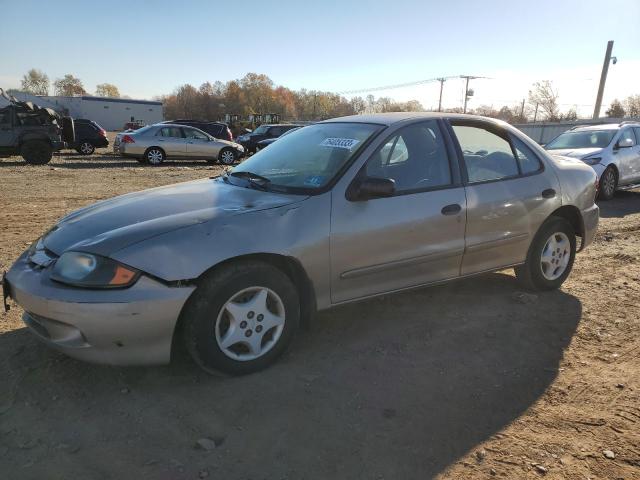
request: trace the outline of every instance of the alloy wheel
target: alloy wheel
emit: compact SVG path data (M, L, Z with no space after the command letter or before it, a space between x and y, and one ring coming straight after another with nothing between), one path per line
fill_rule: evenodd
M615 179L615 174L612 169L608 169L605 173L601 179L601 187L605 195L608 197L612 196L614 192L616 180Z
M224 305L218 315L215 326L215 336L217 344L223 353L228 357L238 361L247 361L254 360L266 354L275 346L283 332L285 321L285 310L283 301L273 290L263 287L251 287L242 290L233 295Z
M163 154L160 150L156 149L151 149L147 154L147 159L150 164L152 164L156 165L161 163L163 159Z
M229 150L224 150L220 156L220 162L226 165L230 165L233 164L235 160L235 156L233 152Z
M88 155L92 153L94 149L93 145L91 143L87 142L83 142L80 146L80 150L82 154Z

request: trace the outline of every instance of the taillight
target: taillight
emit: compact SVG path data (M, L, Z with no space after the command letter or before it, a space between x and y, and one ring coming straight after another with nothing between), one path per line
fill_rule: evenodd
M233 137L232 133L228 127L227 126L227 131L229 138L230 141L233 141Z
M134 139L130 136L128 135L124 135L121 141L123 142L121 143L135 143Z
M105 130L104 129L100 129L99 131L99 135L105 137L105 139L107 135Z

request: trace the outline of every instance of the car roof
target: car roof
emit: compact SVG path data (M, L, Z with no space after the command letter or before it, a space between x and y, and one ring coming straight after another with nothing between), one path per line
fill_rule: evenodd
M392 112L386 113L355 115L334 118L319 123L343 122L366 123L380 124L388 126L409 120L432 119L444 118L449 119L472 120L483 120L488 122L503 125L507 124L501 120L474 115L439 112Z
M607 124L589 125L578 126L573 128L568 132L584 131L603 130L617 130L622 126L616 123L611 124Z

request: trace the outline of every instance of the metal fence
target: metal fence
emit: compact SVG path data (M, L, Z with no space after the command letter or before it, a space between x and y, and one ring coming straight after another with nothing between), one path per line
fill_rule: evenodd
M557 136L566 131L576 126L583 125L592 125L618 123L624 121L635 120L640 121L640 119L605 118L601 118L596 120L592 119L579 120L571 122L552 122L538 123L516 124L513 125L538 143L545 144L549 142Z

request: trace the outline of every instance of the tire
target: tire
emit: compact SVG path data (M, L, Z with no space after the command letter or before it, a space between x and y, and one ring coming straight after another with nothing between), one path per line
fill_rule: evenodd
M28 164L39 165L47 164L51 160L53 152L51 145L44 141L38 140L32 140L24 143L21 148L20 154Z
M599 184L598 199L607 201L613 198L618 185L618 176L616 170L610 166L605 169L600 178Z
M515 268L516 277L523 286L530 290L546 291L559 288L569 276L574 262L576 251L576 238L574 230L571 224L563 218L552 216L544 222L536 234L529 249L525 263Z
M221 164L226 165L232 165L235 163L237 156L233 149L229 148L223 148L219 153L218 160Z
M289 277L277 268L261 261L242 261L216 269L204 278L190 298L183 312L184 324L183 334L186 347L194 361L207 372L221 372L234 375L253 373L269 366L283 353L292 342L300 323L300 308L298 292Z
M82 142L81 142L76 150L79 153L83 155L92 155L95 151L95 147L91 142L86 141Z
M161 148L157 147L150 147L145 151L144 156L144 162L153 165L159 165L163 163L166 157L165 152Z

